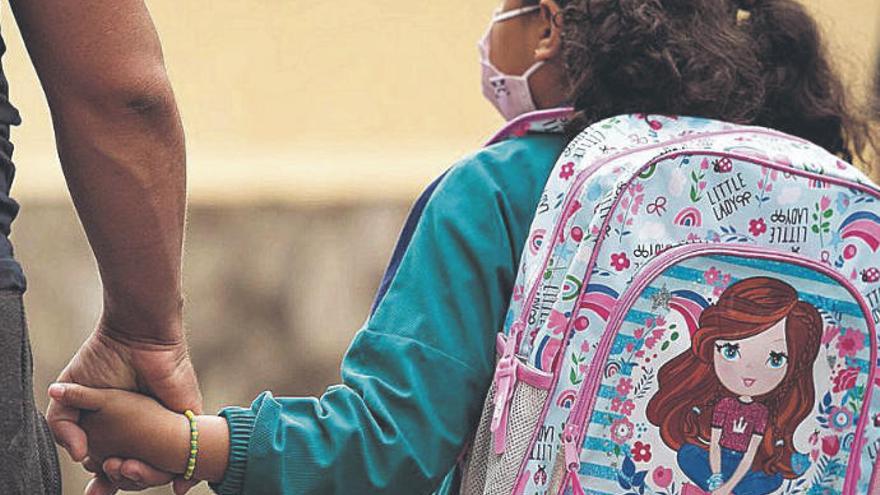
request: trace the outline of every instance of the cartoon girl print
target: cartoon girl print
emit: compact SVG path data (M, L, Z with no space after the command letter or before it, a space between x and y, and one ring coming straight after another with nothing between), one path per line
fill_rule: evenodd
M689 348L661 367L658 376L659 388L647 406L647 420L659 427L663 442L677 453L677 462L682 472L701 489L714 495L765 495L778 489L785 480L801 476L792 466L792 456L798 454L793 444L793 433L814 407L813 365L820 349L823 322L815 307L798 299L796 290L782 281L766 277L753 277L733 284L722 293L717 302L703 312Z

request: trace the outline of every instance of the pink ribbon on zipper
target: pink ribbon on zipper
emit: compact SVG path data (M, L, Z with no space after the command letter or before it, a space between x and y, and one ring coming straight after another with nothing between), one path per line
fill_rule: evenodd
M583 488L582 488L578 474L580 463L578 448L575 443L578 429L575 425L569 424L565 428L563 434L563 441L564 457L566 464L566 469L568 473L568 478L572 487L572 495L585 495Z
M581 485L578 475L575 473L571 473L570 477L571 481L572 489L572 495L586 495Z
M509 417L509 405L512 398L516 380L516 368L517 364L514 355L514 350L516 343L515 335L510 335L505 344L504 351L496 367L494 379L495 388L494 409L490 429L493 435L493 443L495 455L502 455L505 449L507 424Z

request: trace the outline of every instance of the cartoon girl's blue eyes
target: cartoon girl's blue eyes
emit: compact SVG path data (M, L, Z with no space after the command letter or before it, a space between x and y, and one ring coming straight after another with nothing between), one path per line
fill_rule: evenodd
M775 369L783 367L787 362L788 356L784 353L778 353L771 350L767 363L768 367Z
M726 343L721 345L716 344L715 346L717 351L721 353L722 357L726 360L730 361L734 361L738 360L741 355L740 350L740 345L731 343Z
M739 344L733 343L726 343L722 344L715 344L715 348L726 361L737 361L741 356L741 352ZM766 364L769 368L776 369L781 368L787 364L788 358L787 354L783 352L770 351Z

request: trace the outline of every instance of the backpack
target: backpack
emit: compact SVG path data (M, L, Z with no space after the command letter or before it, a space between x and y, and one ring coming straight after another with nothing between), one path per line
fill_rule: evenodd
M692 117L633 114L604 119L581 132L565 148L551 172L538 205L522 255L504 326L497 339L497 365L475 436L461 463L461 494L566 494L689 495L731 493L738 495L880 493L880 399L876 328L880 315L880 191L861 171L808 141L773 130Z

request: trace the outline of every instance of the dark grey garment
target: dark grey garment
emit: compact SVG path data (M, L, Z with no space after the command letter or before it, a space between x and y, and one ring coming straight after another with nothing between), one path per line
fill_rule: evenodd
M34 401L32 375L32 356L22 301L22 292L17 290L0 290L0 450L0 493L12 495L61 495L61 480L57 452L51 435L43 415L37 408Z
M11 231L11 225L18 213L19 207L18 203L10 197L10 191L15 173L15 168L12 160L13 146L10 140L10 127L22 123L18 110L10 103L8 83L0 63L0 290L7 289L17 289L24 290L26 283L24 275L20 266L13 257L13 249L8 237ZM5 53L6 47L0 35L0 58Z

